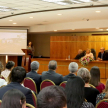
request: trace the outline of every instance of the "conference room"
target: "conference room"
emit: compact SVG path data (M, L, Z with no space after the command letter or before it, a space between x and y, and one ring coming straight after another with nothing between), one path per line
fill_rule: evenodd
M53 81L54 77L50 76L51 80L54 85L62 85L63 83L63 88L68 87L67 80L62 80L71 73L76 76L80 76L82 74L78 74L81 68L86 68L85 72L89 70L90 78L88 82L90 86L94 87L96 90L97 86L93 83L90 82L95 72L93 73L90 71L95 67L99 72L94 79L99 79L99 83L105 84L102 90L98 92L103 94L106 84L107 86L108 72L108 16L107 12L108 6L108 0L16 0L0 0L0 59L1 79L3 79L7 82L5 86L8 86L9 82L13 82L10 73L15 71L14 68L20 71L25 69L26 73L26 78L30 77L29 74L32 71L36 71L37 77L38 85L36 82L35 86L34 95L36 94L35 99L37 98L37 94L40 94L41 89L43 89L41 86L42 82L48 78L43 77L45 73L43 72L51 72L54 68L54 72L58 74L61 79L59 79L60 83L56 82L58 80L54 80ZM20 84L24 86L29 88L28 85L30 79L26 79L28 83L24 84L23 80ZM30 102L31 105L35 106L35 108L42 108L37 105L38 102L33 104ZM73 72L71 65L76 69L78 64L78 69ZM93 103L94 107L101 108L98 107L95 98L95 104ZM87 102L90 100L84 97ZM27 97L26 98L26 102L29 103ZM52 63L55 67L51 68ZM67 108L70 108L68 104L67 102ZM2 100L2 96L0 96L0 100ZM7 71L8 75L5 75ZM86 83L84 79L85 86ZM65 108L64 106L60 108ZM84 106L80 108L85 108ZM59 76L55 76L56 78ZM78 63L76 64L73 63ZM84 73L87 74L89 73ZM105 107L100 107L103 108Z

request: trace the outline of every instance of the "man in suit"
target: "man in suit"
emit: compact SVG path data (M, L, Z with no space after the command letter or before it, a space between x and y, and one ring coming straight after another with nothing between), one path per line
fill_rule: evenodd
M53 60L51 61L50 61L48 66L49 70L44 72L42 72L42 81L46 79L48 79L52 81L57 85L59 85L63 80L63 79L62 75L61 75L57 73L56 72L57 66L57 62Z
M39 68L39 62L35 61L34 60L31 64L31 71L25 75L27 76L25 77L30 77L31 78L35 81L37 88L38 94L40 90L40 85L42 80L41 79L41 75L40 75L37 73Z
M78 71L78 64L76 62L72 62L70 63L68 68L70 73L67 75L63 77L63 81L66 81L71 77L75 76L77 71Z
M80 50L79 48L78 53L74 59L79 59L84 56L84 52L81 48Z
M104 60L108 60L107 53L105 52L105 48L102 47L100 50L100 51L98 55L98 60L100 61Z
M26 76L26 70L22 67L19 66L14 68L13 69L11 73L11 83L4 87L0 88L0 100L2 100L3 95L9 90L13 89L17 89L21 91L26 97L26 102L30 104L34 105L32 95L31 90L26 88L21 85L23 83L24 79Z

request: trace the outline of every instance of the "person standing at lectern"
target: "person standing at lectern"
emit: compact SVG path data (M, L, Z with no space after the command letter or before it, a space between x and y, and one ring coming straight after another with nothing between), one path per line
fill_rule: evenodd
M107 55L106 51L105 53L105 48L103 46L100 50L100 51L98 55L98 59L96 59L100 61L104 60L108 60Z
M33 52L28 55L31 55L32 59L34 55L34 47L32 42L30 40L27 47L27 49L29 49Z

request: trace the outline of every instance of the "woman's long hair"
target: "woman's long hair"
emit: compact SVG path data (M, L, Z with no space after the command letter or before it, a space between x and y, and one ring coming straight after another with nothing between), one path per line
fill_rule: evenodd
M100 69L96 66L95 66L91 68L90 73L91 75L90 84L94 85L95 87L99 85L100 79Z
M85 83L84 82L80 77L76 76L74 77L72 77L67 81L65 89L66 90L67 100L67 107L70 108L80 108L82 105L84 101L84 87Z
M4 94L4 95L2 99L1 107L0 108L22 108L22 105L25 103L26 99L25 95L20 91L16 89L12 89L8 91Z

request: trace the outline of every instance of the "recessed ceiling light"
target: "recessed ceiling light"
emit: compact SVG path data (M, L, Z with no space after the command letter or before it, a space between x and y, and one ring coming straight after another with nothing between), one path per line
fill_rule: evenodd
M8 21L12 21L14 20L10 20Z
M56 14L60 16L63 14Z
M16 24L18 23L14 23L12 24Z
M53 31L58 31L56 30L55 30Z
M29 18L34 18L32 17L31 17Z
M73 29L71 30L76 30L74 29Z
M96 13L100 13L102 11L95 11Z
M106 30L108 30L107 28Z

